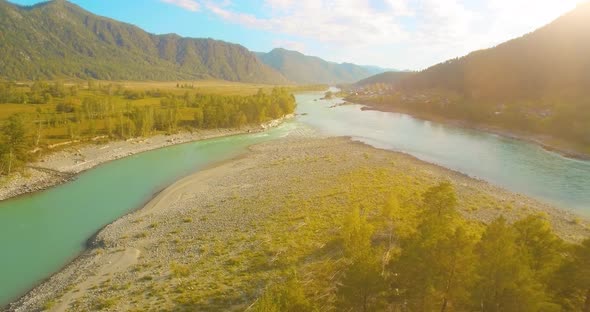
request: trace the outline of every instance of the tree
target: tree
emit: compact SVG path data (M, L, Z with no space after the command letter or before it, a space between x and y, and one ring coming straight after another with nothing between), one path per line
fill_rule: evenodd
M28 145L27 138L27 129L23 118L20 114L16 114L9 117L7 123L2 129L5 136L5 144L7 163L7 175L12 172L14 163L17 161L22 161L26 160L26 149Z
M366 217L362 215L358 206L345 218L342 233L343 244L345 255L350 263L346 269L339 285L337 294L340 305L344 307L351 307L358 311L373 311L378 303L376 299L384 287L384 282L381 273L381 264L377 255L371 244L371 240L373 233L373 227L367 222Z
M248 122L246 115L242 112L240 112L236 121L236 126L240 129L247 124L247 120Z
M194 123L195 127L202 127L204 122L204 118L203 111L201 108L196 108L195 112L194 113Z
M477 248L478 263L477 270L478 278L473 295L475 304L484 311L498 312L503 311L538 311L546 300L542 287L533 277L533 273L526 260L519 251L519 245L517 244L518 234L515 229L507 224L506 219L501 217L489 224Z
M590 312L590 239L586 239L581 245L574 246L570 252L568 258L562 265L556 273L552 284L555 291L554 295L557 299L567 311L577 311Z
M473 254L474 240L458 222L459 215L456 209L456 200L453 188L449 183L445 182L430 188L424 195L424 209L421 222L415 235L409 237L401 242L402 252L398 260L393 263L391 267L392 284L399 292L400 302L405 302L412 308L419 311L429 311L434 310L445 311L450 307L463 307L467 304L468 292L472 284L474 267L474 258Z
M427 190L423 197L423 203L427 219L428 218L433 218L444 223L457 217L458 213L456 209L457 201L455 190L450 182L443 182Z
M352 259L352 263L347 267L339 284L337 292L338 303L343 308L351 309L355 311L375 311L380 303L378 300L379 294L384 290L385 284L381 272L381 264L377 255L373 250L364 252L356 258Z
M542 215L531 215L516 222L513 226L516 230L517 235L516 242L524 257L538 280L544 283L546 283L554 272L560 265L563 259L564 243L554 232L549 222Z
M474 239L468 235L466 230L462 227L456 228L453 234L441 242L440 250L441 252L437 260L440 272L440 276L436 283L436 287L441 289L441 295L440 311L445 312L450 305L456 308L467 305L469 295L469 291L472 285L475 261L473 250L474 244Z
M371 239L374 229L367 221L365 216L361 214L360 209L357 205L350 214L345 217L342 233L342 237L345 254L348 257L352 259L365 257L364 253L369 253L371 250Z

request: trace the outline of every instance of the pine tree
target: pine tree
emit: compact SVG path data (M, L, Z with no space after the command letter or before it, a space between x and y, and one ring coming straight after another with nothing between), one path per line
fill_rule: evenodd
M590 312L590 239L587 239L580 245L573 246L566 261L562 265L556 273L551 284L554 291L554 296L561 304L566 311L575 311Z
M399 299L413 309L420 311L429 311L434 310L445 311L451 307L457 308L466 305L469 289L472 283L474 266L474 258L473 254L474 240L458 222L459 215L456 209L456 197L451 184L445 182L429 189L424 196L424 209L418 229L416 234L402 241L402 252L398 260L393 263L391 267L392 272L391 276L392 284L400 292Z
M477 248L478 263L477 270L478 278L473 295L475 305L485 311L497 312L502 311L508 312L513 311L538 311L546 299L541 286L533 277L534 273L521 253L517 244L518 234L513 227L507 224L507 220L502 217L488 225Z
M27 129L26 124L22 116L17 114L9 117L7 123L2 129L5 136L4 144L6 164L7 164L6 173L9 174L12 172L15 162L26 161L27 156L26 149L28 145Z
M374 229L367 221L365 216L361 214L358 205L345 219L342 232L344 251L349 263L344 273L337 291L338 301L340 306L354 309L356 311L373 311L378 305L377 299L380 293L384 288L384 282L381 272L381 264L377 253L373 248L371 241Z
M513 226L516 230L517 235L516 242L537 279L545 284L550 277L559 266L563 260L564 242L554 233L550 223L542 215L531 215L516 222Z

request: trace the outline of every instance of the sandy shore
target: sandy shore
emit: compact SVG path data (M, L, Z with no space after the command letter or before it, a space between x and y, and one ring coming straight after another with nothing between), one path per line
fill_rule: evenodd
M579 241L590 236L589 221L570 213L441 167L423 162L409 155L381 150L343 138L310 138L298 133L279 140L253 146L247 155L223 163L180 180L153 198L144 208L123 217L104 228L92 239L89 249L71 264L6 309L9 311L76 311L93 310L100 307L112 310L175 310L179 301L195 310L206 308L210 310L243 310L247 295L232 297L244 289L257 288L235 266L247 261L237 257L272 241L263 224L289 209L285 204L285 198L307 197L331 186L335 179L361 168L407 173L417 178L412 183L430 185L438 181L449 180L456 186L461 211L469 219L488 222L501 215L513 220L531 213L544 212L559 235L569 241ZM214 300L217 296L230 297L231 303ZM498 203L510 203L510 209L497 209ZM192 291L190 298L178 293L179 289ZM265 277L266 271L255 272ZM271 257L279 258L280 252ZM185 266L191 270L180 270Z
M147 138L135 138L124 141L112 141L105 144L93 144L87 143L82 145L69 147L43 157L38 161L29 165L22 173L17 173L9 177L0 177L0 201L25 194L46 189L72 180L78 174L106 162L144 152L178 144L226 136L263 131L269 128L275 127L294 116L290 115L284 118L276 120L257 126L251 126L240 129L223 129L201 130L190 132L184 132L172 135L158 135Z
M590 160L590 154L574 147L562 141L546 135L537 135L529 133L521 133L514 131L508 130L493 126L480 125L461 120L451 119L424 113L418 113L406 110L395 108L389 105L369 104L360 104L365 106L362 110L374 110L378 111L399 113L406 114L422 119L450 125L462 128L471 129L491 133L510 138L534 143L549 151L557 153L565 157L582 160Z

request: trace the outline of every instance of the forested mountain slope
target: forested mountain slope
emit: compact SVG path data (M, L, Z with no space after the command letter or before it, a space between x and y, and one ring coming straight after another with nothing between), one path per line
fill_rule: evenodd
M164 80L214 78L235 81L263 83L288 83L282 75L264 64L251 52L242 46L210 39L184 38L174 34L160 35L150 34L135 26L95 15L65 0L56 0L29 7L22 7L0 0L0 79L27 80L72 77L101 79L142 80Z
M302 84L328 84L351 83L386 70L373 66L362 66L349 63L342 63L340 64L326 61L318 57L304 55L299 52L278 48L266 53L258 53L258 57L266 64L279 71L288 79L294 82Z
M451 60L432 67L404 81L402 86L407 89L422 89L443 88L459 92L475 99L494 99L539 98L555 96L576 96L590 94L590 3L579 4L577 9L561 17L550 24L524 36L499 45L493 48L474 52L464 57Z

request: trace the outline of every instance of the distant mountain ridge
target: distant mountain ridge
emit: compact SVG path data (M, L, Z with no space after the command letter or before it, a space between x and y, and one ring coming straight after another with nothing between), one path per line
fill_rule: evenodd
M330 62L314 56L308 56L296 51L287 50L282 48L277 48L267 53L258 52L256 53L262 62L278 71L291 81L301 84L329 84L352 83L375 74L387 71L388 70L375 66L365 66L348 63L339 63Z
M384 84L391 85L395 84L403 79L407 78L408 76L413 74L413 72L403 71L387 71L361 80L356 82L352 86L357 88L371 85L380 84Z
M261 62L252 52L240 45L209 39L184 38L174 34L156 35L144 31L138 27L111 19L95 15L65 0L55 0L27 7L15 5L4 0L0 1L0 79L27 80L70 77L115 80L166 80L211 78L244 82L282 84L289 82L283 75Z
M569 95L590 94L590 1L579 5L576 9L560 17L551 23L535 31L492 48L473 52L464 57L453 59L431 67L402 81L401 87L409 90L442 88L459 92L474 98L535 98L547 96L557 93L565 93Z

